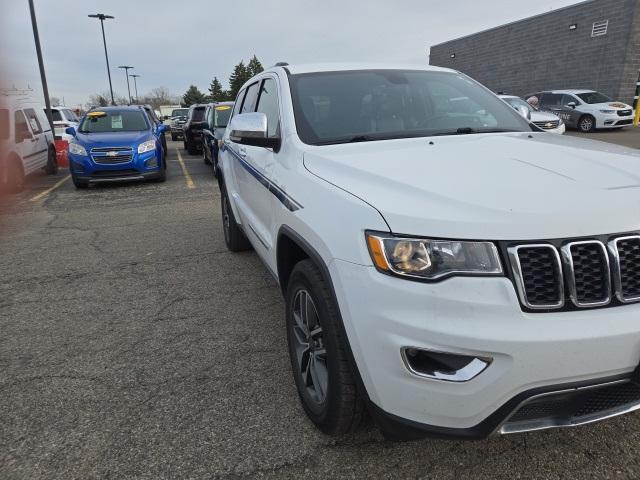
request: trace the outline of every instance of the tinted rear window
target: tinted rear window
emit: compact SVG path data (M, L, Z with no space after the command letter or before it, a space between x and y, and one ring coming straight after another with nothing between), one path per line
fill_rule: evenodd
M200 122L204 120L205 113L206 107L199 107L195 109L194 108L192 119L195 122Z

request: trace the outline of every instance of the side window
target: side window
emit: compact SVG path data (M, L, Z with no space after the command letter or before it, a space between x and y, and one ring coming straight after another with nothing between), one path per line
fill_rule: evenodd
M30 134L26 119L22 111L23 110L17 110L14 115L15 131L14 133L15 137L15 143L21 143L24 139L29 137Z
M240 113L254 112L257 99L259 91L259 83L257 82L247 87L247 92L241 107Z
M546 93L542 95L542 105L546 107L559 107L561 104L561 98L562 96L558 94Z
M231 116L232 117L237 114L238 114L244 98L246 92L247 91L243 90L238 93L233 109Z
M562 105L563 107L567 107L569 103L573 103L572 102L576 105L578 105L581 103L571 95L564 94L562 100Z
M35 135L42 133L42 128L40 122L35 113L34 109L29 108L24 110L25 113L30 126L33 133Z
M54 122L57 121L64 121L64 120L61 114L61 111L54 109L52 109L52 119Z
M270 138L274 138L278 136L279 120L279 106L277 89L277 85L275 80L271 78L267 78L262 82L262 86L259 97L258 104L256 111L266 114L267 120L267 136Z

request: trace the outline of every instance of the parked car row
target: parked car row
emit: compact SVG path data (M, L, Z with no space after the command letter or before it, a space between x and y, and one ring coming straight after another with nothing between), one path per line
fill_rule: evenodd
M194 155L202 152L204 162L209 165L213 166L214 175L217 175L219 144L221 141L233 108L234 102L216 102L216 103L192 105L189 109L185 121L181 126L184 148L189 154ZM172 129L172 137L175 141L173 130Z
M599 129L615 129L633 124L634 114L633 107L627 104L613 100L604 94L590 90L554 90L539 92L527 95L526 100L536 96L540 110L551 112L561 118L570 128L574 128L586 133Z
M599 129L619 129L633 124L634 114L633 106L613 100L602 93L590 90L551 90L529 94L522 98L516 96L499 94L499 96L517 110L526 118L539 127L549 132L563 134L567 127L586 133Z
M246 82L240 90L221 143L218 170L224 238L230 252L253 248L277 282L285 299L286 334L293 377L305 413L324 433L341 434L359 428L367 411L387 437L409 439L428 435L468 438L586 424L640 409L640 225L637 214L640 191L633 183L640 175L639 151L546 132L560 129L560 122L529 109L511 98L500 99L464 74L449 69L277 64ZM569 127L617 126L628 119L630 109L590 92L540 92L543 111L560 102L582 114L562 117ZM580 126L586 112L593 116L593 124Z

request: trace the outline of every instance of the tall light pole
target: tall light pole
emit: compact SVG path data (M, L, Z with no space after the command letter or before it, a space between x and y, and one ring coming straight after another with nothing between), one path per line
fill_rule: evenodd
M127 82L128 96L128 104L131 104L131 96L129 78L128 70L135 68L131 66L122 65L124 66L119 66L117 67L125 70L125 73Z
M131 74L133 75L129 75L134 79L134 83L135 95L136 103L139 103L138 98L137 83L136 79L142 75L136 74Z
M110 72L109 60L108 58L106 42L104 27L104 19L114 19L114 17L109 15L102 14L101 12L97 14L91 14L87 17L93 18L97 18L100 20L101 24L103 40L106 61L108 76L110 91L112 105L115 105L112 83Z
M29 0L29 5L36 51L39 65L39 69L43 88L43 93L45 98L46 114L52 132L55 136L49 93L43 61L36 16L34 4L33 0Z

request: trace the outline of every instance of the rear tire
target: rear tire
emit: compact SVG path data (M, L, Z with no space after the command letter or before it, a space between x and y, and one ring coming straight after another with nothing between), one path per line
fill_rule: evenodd
M583 133L589 133L595 131L595 126L596 122L594 117L590 115L583 115L578 122L578 129Z
M226 189L221 189L221 204L224 236L226 245L229 250L233 252L239 252L251 249L251 245L244 233L238 225L234 216L233 211L230 205Z
M49 175L56 175L58 172L58 166L57 155L54 147L49 147L48 158L47 164L45 168L45 173Z
M366 415L365 406L357 391L357 386L348 361L348 342L341 327L339 312L329 288L317 266L309 259L299 262L294 268L289 279L286 295L286 323L289 352L295 382L302 405L308 416L321 431L330 435L339 435L355 431L361 426Z
M172 133L171 136L172 141L176 141L178 137L177 136L176 134Z

